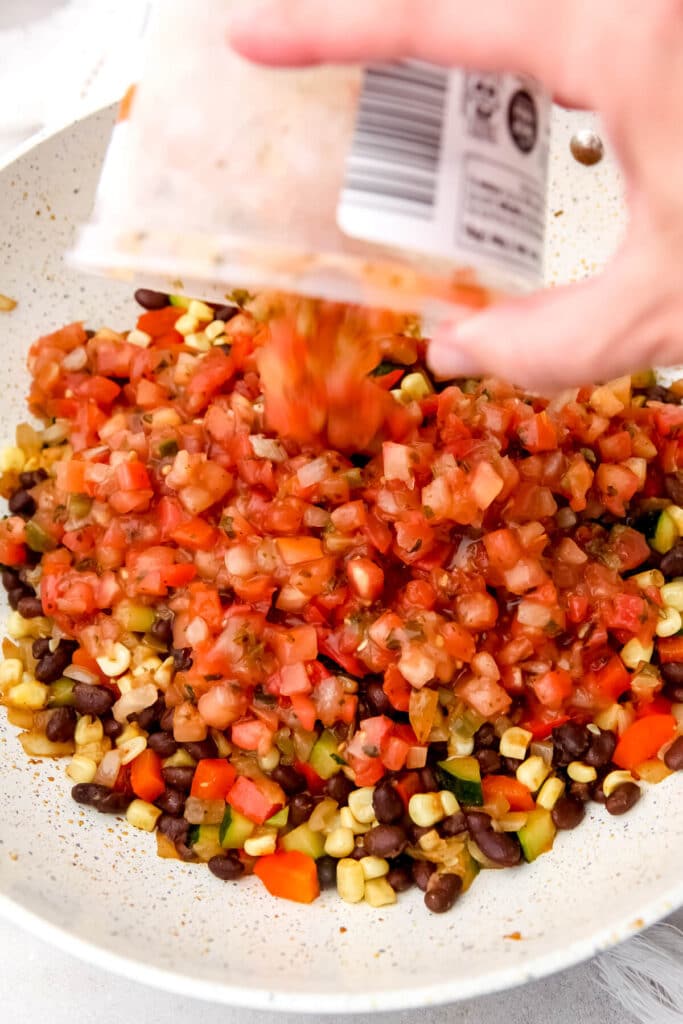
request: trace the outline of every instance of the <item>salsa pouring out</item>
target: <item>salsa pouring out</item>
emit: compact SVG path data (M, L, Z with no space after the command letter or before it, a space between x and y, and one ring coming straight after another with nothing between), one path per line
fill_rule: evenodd
M406 316L273 296L246 297L226 307L141 291L145 311L128 334L73 324L38 340L30 349L30 410L47 424L41 432L21 424L16 446L0 452L0 487L10 513L0 524L0 561L11 607L0 691L27 755L67 757L74 798L156 833L160 855L207 862L219 879L254 873L273 894L310 903L328 883L346 900L382 906L415 883L433 912L448 910L482 867L513 866L551 849L557 830L578 825L591 798L619 815L638 801L640 779L658 781L683 765L683 434L682 386L659 389L650 373L566 392L549 402L494 379L437 384L429 378L417 325Z

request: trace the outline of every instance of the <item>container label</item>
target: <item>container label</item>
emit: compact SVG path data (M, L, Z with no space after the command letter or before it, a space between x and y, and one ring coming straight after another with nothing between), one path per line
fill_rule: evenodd
M541 280L543 265L544 219L551 104L541 87L525 76L444 69L424 62L411 61L366 67L364 73L356 121L337 218L340 229L351 237L437 256L476 267L491 263L510 271L524 283L534 285Z

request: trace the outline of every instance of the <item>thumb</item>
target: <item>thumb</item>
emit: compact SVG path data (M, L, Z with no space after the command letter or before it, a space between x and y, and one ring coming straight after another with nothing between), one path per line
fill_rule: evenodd
M465 376L490 375L505 378L541 393L551 393L565 387L610 379L624 373L682 360L683 350L681 335L674 322L680 300L662 293L661 282L647 281L642 269L649 264L644 260L631 258L630 253L618 256L604 273L583 283L543 291L528 297L503 302L459 322L445 322L435 332L428 353L428 362L435 375L442 379Z

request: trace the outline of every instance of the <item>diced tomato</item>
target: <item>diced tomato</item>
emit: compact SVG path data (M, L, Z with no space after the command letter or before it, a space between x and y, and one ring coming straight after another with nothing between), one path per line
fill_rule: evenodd
M281 807L284 801L274 801L270 793L257 783L241 775L236 780L227 793L227 801L232 807L257 825L261 825Z
M307 787L312 795L317 796L323 792L325 785L325 780L321 778L318 774L308 762L296 761L294 767L306 778Z
M518 431L521 442L527 450L533 453L551 451L557 447L558 440L557 429L545 411L531 416L521 424Z
M225 800L236 778L236 769L224 758L203 758L197 764L192 780L191 795L204 800Z
M602 698L611 701L616 701L621 695L627 691L630 685L630 675L619 656L614 654L602 668L587 672L584 677L584 684L588 690Z
M184 312L183 309L173 306L169 306L158 310L153 310L145 312L138 319L136 328L156 338L167 333L174 328L177 321Z
M383 686L384 691L390 703L396 710L408 712L410 696L412 688L395 665L390 665L385 672Z
M671 637L658 639L657 644L657 648L660 662L663 664L683 661L683 635L676 635Z
M624 769L632 770L646 760L655 756L661 747L675 736L676 721L672 714L654 714L637 720L624 731L620 738L613 755L612 759L617 766Z
M535 694L541 704L553 710L559 710L571 696L573 691L573 683L570 675L565 669L554 669L533 678L532 683Z

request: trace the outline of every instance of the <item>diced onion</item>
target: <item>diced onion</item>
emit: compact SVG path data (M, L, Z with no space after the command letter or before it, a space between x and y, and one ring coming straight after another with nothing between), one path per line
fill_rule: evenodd
M277 440L260 435L252 435L249 439L254 454L259 458L267 459L277 463L284 462L287 458L287 454L283 447Z
M80 666L74 665L70 665L64 670L63 675L72 680L90 685L98 685L100 682L100 677Z
M126 722L129 716L144 710L154 704L158 695L157 687L151 682L136 689L132 689L123 694L113 706L112 713L116 721L120 723Z
M297 471L297 477L302 487L309 487L321 482L325 479L329 471L328 461L325 456L321 456L301 467Z

